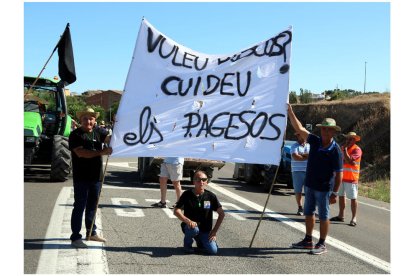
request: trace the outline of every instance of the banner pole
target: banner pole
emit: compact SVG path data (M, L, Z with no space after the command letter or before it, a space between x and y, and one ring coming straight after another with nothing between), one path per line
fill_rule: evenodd
M273 189L274 184L276 180L276 177L280 166L280 162L278 167L277 165L276 171L274 175L273 180L268 193L267 199L264 206L262 213L260 218L253 236L249 246L249 248L251 248L257 232L263 218L265 210L267 206L271 193ZM286 123L284 135L284 139L285 141L287 127L287 123ZM281 149L281 153L282 153L284 145L284 141L283 141Z
M263 218L265 210L267 206L271 193L273 189L274 183L276 179L277 174L280 166L277 166L277 168L273 178L273 180L268 193L267 199L264 206L260 219L258 223L255 231L249 246L249 248L251 248L257 232Z
M109 154L107 157L105 166L104 171L102 175L102 178L100 182L100 185L98 197L95 210L93 219L91 225L91 229L90 227L89 232L86 238L86 240L89 240L91 236L92 231L94 223L95 223L97 211L101 194L102 188L104 181L107 168L109 158Z

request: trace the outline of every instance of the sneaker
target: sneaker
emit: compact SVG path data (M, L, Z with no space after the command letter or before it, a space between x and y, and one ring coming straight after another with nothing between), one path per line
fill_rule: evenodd
M317 244L316 244L314 248L310 251L310 254L316 255L320 255L327 252L327 249L325 244L321 244L319 243Z
M155 203L151 205L152 207L163 208L167 208L166 202L164 203L163 204L160 200L160 202Z
M300 249L313 249L314 247L313 248L313 243L312 241L308 241L304 239L303 240L297 243L293 243L292 246L293 248Z
M190 247L191 248L184 247L184 253L188 254L192 254L196 252L195 251L194 249Z
M88 237L87 240L92 241L102 242L106 242L107 241L106 239L102 237L97 235L95 235Z
M87 244L86 244L80 239L76 240L71 242L71 246L77 248L86 248L88 247Z
M297 213L298 216L302 216L305 214L303 212L303 208L301 207L299 207Z

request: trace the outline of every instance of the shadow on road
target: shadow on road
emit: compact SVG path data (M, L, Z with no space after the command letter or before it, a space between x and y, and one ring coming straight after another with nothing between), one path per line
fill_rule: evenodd
M105 185L121 187L131 187L148 188L152 188L159 189L159 183L155 182L151 182L141 183L138 181L138 173L129 171L114 171L112 172L107 172L105 176L104 183ZM181 181L181 185L184 190L188 189L194 187L193 186L190 180L185 179ZM168 183L168 189L174 189L174 188L170 181Z
M255 258L274 258L272 255L285 254L301 254L308 253L296 249L279 247L261 248L220 248L217 256ZM99 250L104 250L108 252L125 252L146 255L155 258L162 258L180 255L187 255L181 247L127 247L107 246L103 246L96 244L98 245L88 245L88 250L98 249ZM70 239L56 238L50 239L24 239L24 250L45 250L68 249L72 248L70 243ZM204 255L204 253L196 250L195 255ZM59 242L61 243L49 243L53 241Z
M50 177L50 166L44 165L39 165L37 166L25 166L24 169L24 182L36 182L34 183L41 182L51 182Z

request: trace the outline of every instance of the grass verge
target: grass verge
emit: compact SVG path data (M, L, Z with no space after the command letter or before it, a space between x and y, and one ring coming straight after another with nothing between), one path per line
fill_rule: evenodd
M390 179L380 179L382 180L377 180L373 182L359 183L358 195L365 197L390 203Z

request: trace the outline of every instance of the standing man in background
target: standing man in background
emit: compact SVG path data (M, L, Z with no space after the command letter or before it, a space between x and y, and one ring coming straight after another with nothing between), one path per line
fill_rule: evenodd
M351 206L352 218L349 224L351 226L356 226L357 203L358 189L358 183L360 171L360 166L362 154L362 151L360 147L356 145L356 142L360 141L361 138L354 132L349 132L348 134L344 135L346 140L342 150L344 158L343 161L343 175L342 184L340 188L338 193L339 197L339 212L338 216L330 218L330 221L344 221L344 216L346 204L345 197L345 193L347 198L351 200Z
M298 206L297 215L303 216L302 197L303 190L305 181L307 162L310 148L310 145L301 137L299 133L294 133L298 141L291 146L291 158L292 156L291 165L291 171L293 184L297 206Z
M159 178L160 184L161 200L158 202L151 205L151 206L161 208L167 208L166 200L167 192L167 184L169 178L172 182L176 193L176 202L178 201L181 195L182 191L180 183L183 177L183 173L184 159L183 157L166 157L161 165ZM175 203L172 207L173 208L175 207Z

